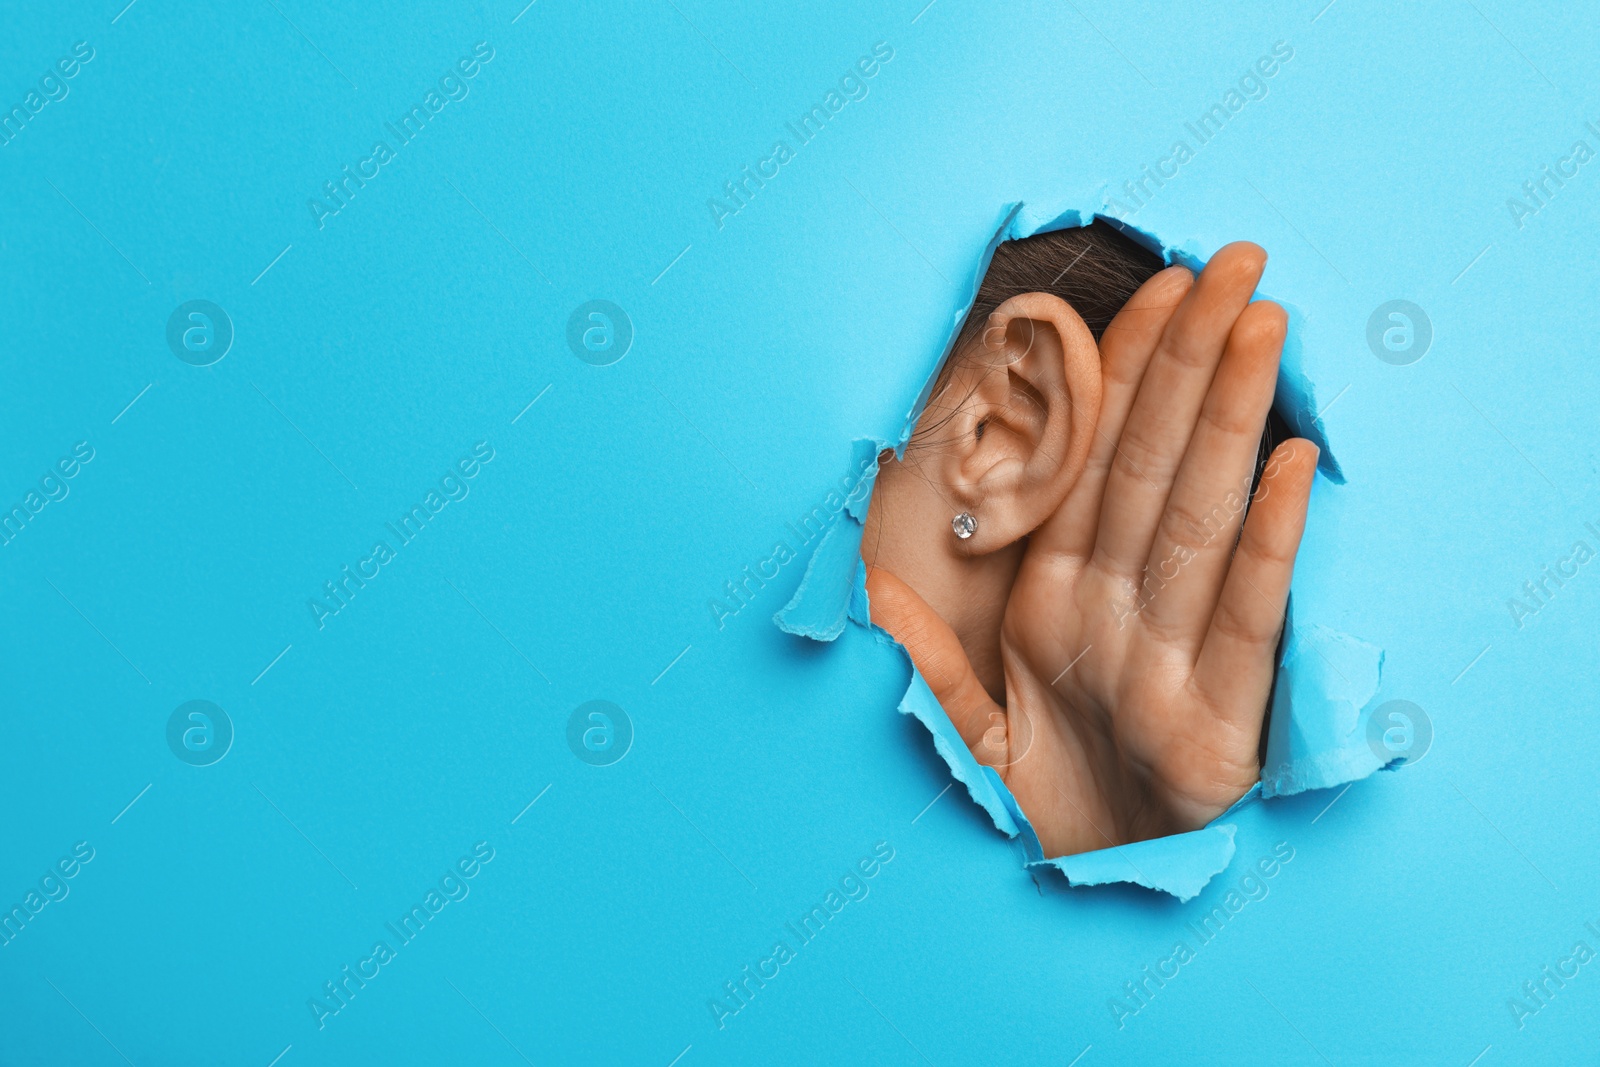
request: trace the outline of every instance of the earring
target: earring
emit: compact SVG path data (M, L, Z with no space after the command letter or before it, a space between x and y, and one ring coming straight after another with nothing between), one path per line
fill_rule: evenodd
M952 530L958 539L965 540L970 539L976 531L978 524L976 518L968 512L964 511L954 517L951 521Z

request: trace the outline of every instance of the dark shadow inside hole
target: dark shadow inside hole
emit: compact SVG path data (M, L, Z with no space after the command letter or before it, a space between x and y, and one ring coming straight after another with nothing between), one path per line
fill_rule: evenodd
M1291 426L1279 413L1276 406L1269 413L1260 446L1251 486L1252 499L1258 488L1272 452L1282 443L1296 436ZM1286 625L1280 631L1274 654L1274 662L1272 686L1258 741L1257 762L1265 766L1273 712L1272 697L1276 694L1278 677L1281 667L1284 644L1287 633Z

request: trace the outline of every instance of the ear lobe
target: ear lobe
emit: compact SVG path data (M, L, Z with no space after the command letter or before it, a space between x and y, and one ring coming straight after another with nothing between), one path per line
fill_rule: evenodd
M978 518L978 531L958 547L963 554L977 555L1003 548L1036 530L1059 506L1086 463L1101 403L1101 374L1098 348L1087 326L1068 303L1051 294L1029 293L1010 298L991 314L983 329L952 357L961 361L951 383L958 401L944 436L955 445L943 474L955 501Z

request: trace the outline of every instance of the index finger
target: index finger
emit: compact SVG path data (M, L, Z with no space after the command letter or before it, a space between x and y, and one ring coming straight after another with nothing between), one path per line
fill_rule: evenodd
M1034 542L1040 550L1085 560L1093 550L1104 490L1120 436L1152 356L1172 316L1193 285L1195 276L1182 266L1172 266L1150 277L1134 294L1105 329L1100 341L1103 387L1095 438L1082 474L1056 512L1035 535ZM1074 417L1093 417L1093 413L1074 412Z
M1138 582L1149 556L1159 521L1229 335L1260 279L1266 256L1258 246L1241 241L1221 249L1205 267L1162 335L1120 438L1108 478L1094 553L1095 563L1109 573Z

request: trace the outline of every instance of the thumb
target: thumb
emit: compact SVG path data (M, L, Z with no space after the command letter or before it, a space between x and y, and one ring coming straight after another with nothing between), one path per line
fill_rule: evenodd
M905 649L970 750L980 762L1003 767L1008 760L1004 710L990 696L978 680L963 647L951 627L906 583L882 568L869 568L866 581L872 621L893 636Z

